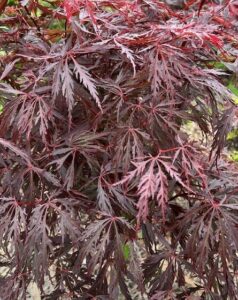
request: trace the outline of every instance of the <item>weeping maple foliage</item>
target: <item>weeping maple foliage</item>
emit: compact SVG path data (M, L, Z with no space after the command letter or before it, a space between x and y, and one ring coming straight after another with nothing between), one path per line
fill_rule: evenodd
M1 300L27 299L32 283L36 284L43 299L238 299L238 260L238 167L224 153L227 135L236 119L238 112L232 91L227 88L227 78L237 76L238 37L237 1L196 1L122 0L103 1L99 0L68 0L62 1L24 0L16 2L2 2L0 22L0 98L2 105L0 120L0 283ZM195 126L198 136L189 133L188 126Z

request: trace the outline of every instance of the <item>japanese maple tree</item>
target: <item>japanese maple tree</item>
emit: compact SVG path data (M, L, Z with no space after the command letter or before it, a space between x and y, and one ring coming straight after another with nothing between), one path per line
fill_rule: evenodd
M227 136L237 118L237 98L227 84L230 77L236 85L238 46L238 1L224 1L94 0L21 0L23 1L0 1L0 98L2 105L0 121L0 296L3 300L26 299L32 282L37 285L43 299L238 299L238 167L224 152ZM187 128L193 125L199 133L196 139Z

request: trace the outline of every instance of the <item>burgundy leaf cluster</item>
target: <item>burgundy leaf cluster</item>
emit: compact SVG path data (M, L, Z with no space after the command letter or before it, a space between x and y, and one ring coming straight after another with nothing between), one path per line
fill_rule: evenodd
M223 153L227 136L238 113L232 92L226 87L227 78L238 74L225 65L233 66L238 56L238 1L233 1L85 0L46 1L24 0L8 5L4 0L0 6L0 99L3 107L0 116L0 295L3 300L26 299L32 282L36 284L43 299L197 299L238 299L238 167ZM193 124L199 132L200 139L196 139L185 131L188 124ZM217 63L223 64L224 68L217 68Z

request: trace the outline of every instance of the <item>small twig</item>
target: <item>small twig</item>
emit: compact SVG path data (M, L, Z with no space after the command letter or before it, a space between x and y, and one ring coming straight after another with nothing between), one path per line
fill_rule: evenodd
M40 28L35 20L31 15L31 14L26 6L24 6L24 8L27 14L35 26L37 30L38 33L42 39L43 40L49 45L50 45L50 42L49 41L45 39L44 35L42 33Z

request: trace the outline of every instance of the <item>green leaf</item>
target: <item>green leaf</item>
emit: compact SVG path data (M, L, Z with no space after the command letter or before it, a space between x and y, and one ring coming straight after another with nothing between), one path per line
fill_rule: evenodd
M230 153L230 157L232 160L237 162L238 160L238 151L236 150L235 150Z
M233 129L235 130L230 131L227 136L227 140L232 140L238 136L238 129Z
M8 0L7 5L10 6L17 6L18 2L19 1L13 0Z
M237 105L238 103L238 89L234 83L233 80L230 80L230 81L227 87L228 87L230 91L231 91L233 95L232 94L232 99Z
M130 248L126 243L123 247L123 253L125 260L129 260L130 254Z
M233 94L238 97L238 89L232 81L230 81L228 85L228 87Z
M224 63L216 61L211 61L208 63L208 67L209 66L216 69L220 69L224 70L228 68L224 65Z

